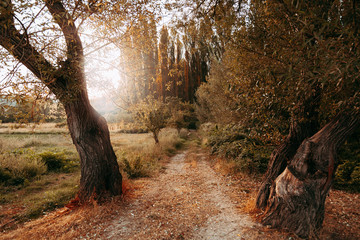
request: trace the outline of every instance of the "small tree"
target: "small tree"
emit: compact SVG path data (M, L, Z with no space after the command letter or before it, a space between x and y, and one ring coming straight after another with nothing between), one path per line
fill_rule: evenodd
M150 96L145 99L139 103L133 106L130 111L131 111L136 122L145 127L148 131L152 132L156 144L159 144L158 136L161 129L166 127L169 117L169 112L167 108L166 104L159 100L158 100L151 96Z

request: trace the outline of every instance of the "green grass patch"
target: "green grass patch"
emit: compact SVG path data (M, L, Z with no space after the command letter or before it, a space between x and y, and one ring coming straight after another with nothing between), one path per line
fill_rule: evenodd
M75 195L78 190L79 174L68 175L66 179L63 179L50 185L53 187L48 187L44 189L44 186L36 186L29 187L25 189L27 197L22 201L27 207L26 211L19 216L21 219L25 220L39 217L40 216L49 211L53 210L58 207L62 207L70 201Z

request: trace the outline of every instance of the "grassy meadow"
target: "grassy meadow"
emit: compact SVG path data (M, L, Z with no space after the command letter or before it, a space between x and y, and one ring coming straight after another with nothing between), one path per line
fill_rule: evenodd
M17 224L40 216L58 207L63 206L76 196L80 177L80 167L79 158L66 127L49 123L44 124L32 125L0 124L0 231L14 228ZM113 147L118 159L120 170L125 178L134 178L151 176L162 170L162 161L177 151L184 144L187 133L182 131L179 135L175 129L163 129L160 134L160 145L156 145L150 133L132 134L122 133L121 125L114 123L109 125Z

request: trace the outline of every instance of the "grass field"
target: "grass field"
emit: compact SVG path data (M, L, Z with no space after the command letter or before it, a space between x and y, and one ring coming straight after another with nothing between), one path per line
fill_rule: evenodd
M70 199L74 198L77 191L80 177L80 167L79 158L66 127L59 128L52 124L44 124L33 126L18 126L14 124L0 124L0 231L13 228L19 223L38 217L58 207L64 206ZM164 129L160 134L160 146L155 144L151 134L147 133L137 134L129 134L119 133L118 127L110 125L112 143L119 162L120 169L124 177L131 178L151 176L161 170L161 165L160 161L174 153L182 146L184 140L179 137L175 129Z

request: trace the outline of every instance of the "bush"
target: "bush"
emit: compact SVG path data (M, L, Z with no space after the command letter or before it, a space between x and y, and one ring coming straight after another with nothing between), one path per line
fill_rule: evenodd
M176 97L170 97L166 98L166 105L168 110L170 114L170 116L167 122L167 126L176 128L179 134L182 128L192 129L196 129L197 127L198 120L195 113L195 110L192 104L184 102L180 99Z
M358 167L355 167L350 177L351 177L352 183L355 186L357 186L357 191L360 191L360 166L356 166Z
M67 157L65 152L57 152L47 151L40 154L39 155L40 157L47 167L48 171L58 172L60 171L65 172L69 172L71 171L78 166L77 162Z
M122 160L123 170L124 171L126 172L128 177L130 178L147 177L148 175L148 174L144 165L141 160L141 158L140 156L136 156L135 158L129 161L127 158L123 158Z
M348 161L346 161L346 162L338 166L338 168L335 175L335 182L334 186L339 189L355 191L359 192L360 190L360 168L359 163Z
M334 186L339 189L354 191L359 192L360 190L360 133L359 129L354 135L350 137L346 143L340 148L339 155L339 165L335 174Z
M57 171L61 169L65 164L66 162L66 158L64 153L56 153L49 151L39 154L39 155L44 163L45 163L48 169L48 171Z
M36 158L31 161L26 162L23 167L22 172L22 176L26 179L32 179L45 173L46 172L46 168L39 158Z
M207 127L207 132L208 138L207 145L211 147L212 154L216 154L229 160L229 161L233 161L237 171L252 173L263 173L266 171L269 158L273 148L249 136L248 132L244 130L241 126L235 125L230 125L220 126L216 125L211 128Z
M122 156L119 162L120 168L127 174L128 178L132 178L147 177L151 175L152 170L154 167L154 162L152 161L145 161L144 156L138 155L133 157Z
M338 169L336 173L336 179L339 184L344 184L350 182L351 178L351 175L354 170L355 166L355 163L346 161L348 162L342 163L344 164L339 165Z
M12 178L12 177L11 173L7 170L4 169L0 167L0 183L4 183L8 181L8 180Z

